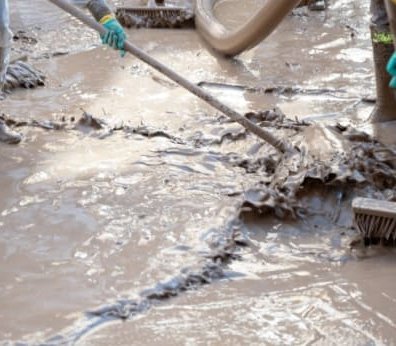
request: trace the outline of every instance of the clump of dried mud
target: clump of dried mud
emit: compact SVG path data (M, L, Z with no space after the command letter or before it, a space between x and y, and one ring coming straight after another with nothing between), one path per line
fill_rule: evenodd
M28 64L22 61L17 61L14 63L10 64L7 70L5 84L3 89L7 92L20 87L23 88L35 88L39 86L44 86L45 78L44 74Z

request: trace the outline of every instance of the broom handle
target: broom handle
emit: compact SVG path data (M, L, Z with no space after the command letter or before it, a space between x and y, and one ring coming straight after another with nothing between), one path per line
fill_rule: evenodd
M149 65L195 95L215 108L259 137L274 147L281 152L284 153L291 148L289 144L283 140L278 138L268 131L260 127L221 102L207 92L202 88L194 84L174 71L158 61L131 43L126 40L124 47L125 50ZM69 3L65 0L48 0L65 11L102 35L106 33L107 31L104 27L82 11Z

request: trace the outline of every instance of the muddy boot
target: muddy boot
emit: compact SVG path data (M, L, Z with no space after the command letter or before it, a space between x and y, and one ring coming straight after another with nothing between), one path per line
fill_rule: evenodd
M22 136L18 133L9 128L3 119L0 118L0 142L2 142L10 144L17 144L22 140Z
M374 56L377 98L376 105L368 120L373 123L392 121L396 121L396 94L395 90L389 87L389 85L391 78L386 69L387 64L394 51L393 42L386 42L385 38L390 37L389 30L385 28L380 29L372 24L371 29L371 34Z

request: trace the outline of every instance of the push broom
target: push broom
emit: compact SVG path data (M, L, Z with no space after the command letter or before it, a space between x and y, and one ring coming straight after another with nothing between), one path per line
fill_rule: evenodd
M354 222L355 226L364 240L369 244L384 243L391 241L395 244L396 238L396 203L366 198L357 198L352 201L352 206L354 214Z
M202 88L194 84L171 69L158 61L133 44L127 41L124 46L124 50L130 53L184 88L224 114L234 121L238 123L251 132L271 145L278 150L283 153L287 152L291 150L291 145L285 141L275 136L270 132L260 127L243 116L218 100ZM107 32L104 27L82 11L69 3L65 0L47 0L76 18L86 25L95 30L100 34L103 35Z

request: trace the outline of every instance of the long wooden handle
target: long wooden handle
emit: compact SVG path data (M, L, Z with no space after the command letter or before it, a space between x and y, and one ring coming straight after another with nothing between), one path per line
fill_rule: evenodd
M156 70L163 74L176 83L192 93L212 106L262 139L283 153L290 150L291 146L283 140L278 138L268 131L258 126L211 95L202 88L196 85L161 63L131 43L126 40L124 47L125 50L149 65ZM48 0L76 18L91 28L95 30L100 34L105 34L106 30L102 25L98 23L92 18L76 7L67 2L67 0Z

